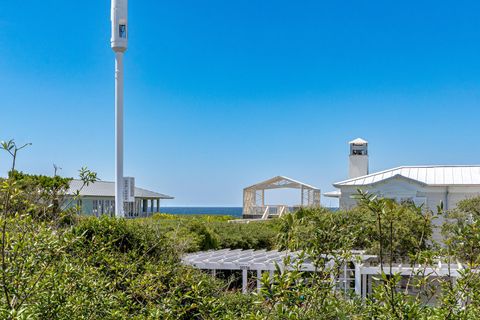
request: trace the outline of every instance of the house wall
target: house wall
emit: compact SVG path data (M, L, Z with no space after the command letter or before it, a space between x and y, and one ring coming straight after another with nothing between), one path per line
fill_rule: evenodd
M99 215L102 213L94 213L94 201L103 201L106 206L105 201L110 201L109 205L114 206L114 197L103 197L81 196L81 202L82 214L87 215ZM150 203L150 199L145 203L147 199L136 197L134 205L134 212L136 212L136 216L143 216L144 210L143 206L148 206L147 212L150 213L159 211L156 206L157 200L156 198L153 209ZM67 198L65 202L65 208L73 207L78 203L75 201L71 201L71 198ZM104 212L105 215L109 212ZM112 213L114 211L112 208Z
M480 186L464 186L460 187L454 186L427 186L408 179L398 178L389 179L371 186L349 186L341 187L341 195L339 204L341 209L348 209L357 206L357 200L351 197L357 193L358 188L373 194L377 194L382 197L394 199L398 201L406 199L412 200L418 205L422 204L427 208L437 214L437 207L442 203L445 210L455 209L459 201L473 197L480 196ZM440 226L444 223L443 216L437 216L433 223L435 227L433 238L440 241Z
M480 186L426 186L407 179L398 178L394 178L376 184L371 186L349 186L341 187L340 208L345 209L351 208L357 205L356 199L352 199L352 195L356 194L359 188L370 193L377 194L383 197L397 199L395 200L410 199L418 204L425 202L424 205L436 213L437 206L443 202L445 210L454 209L459 201L473 197L480 196Z
M114 201L114 197L96 197L82 196L81 198L81 202L82 214L89 215L94 215L93 208L94 201L99 201L103 200ZM73 207L78 203L75 201L70 201L71 198L66 201L67 205L66 207Z

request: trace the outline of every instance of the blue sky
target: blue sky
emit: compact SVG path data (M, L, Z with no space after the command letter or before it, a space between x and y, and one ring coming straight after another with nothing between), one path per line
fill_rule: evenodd
M370 166L373 171L401 165L430 164L479 164L480 74L480 2L476 1L219 1L130 1L129 5L129 46L125 60L125 175L135 176L137 185L176 196L170 205L241 205L243 187L276 175L285 175L318 186L324 191L331 191L331 183L347 177L348 141L359 136L370 141ZM62 168L61 175L75 176L79 168L85 165L98 172L103 180L112 180L114 173L114 57L110 47L109 1L88 0L80 1L0 1L0 140L15 138L19 143L32 142L33 146L19 156L18 169L33 173L52 174L54 162ZM8 166L6 154L0 154L0 174L5 175ZM335 204L324 198L325 205ZM286 196L293 202L293 193Z

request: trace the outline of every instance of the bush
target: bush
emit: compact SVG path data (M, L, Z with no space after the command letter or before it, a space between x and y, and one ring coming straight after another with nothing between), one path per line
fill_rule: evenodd
M65 198L65 193L69 186L70 178L64 178L57 176L51 177L40 175L31 175L16 171L9 171L9 179L0 179L3 187L0 191L1 197L10 195L10 199L8 211L11 215L17 213L22 215L27 213L38 219L54 220L63 214L61 205Z
M382 203L389 206L384 212L388 213L380 216L381 233L378 228L379 217L370 206L379 205L380 200L366 199L359 207L349 210L331 211L327 209L302 209L294 213L282 217L278 242L279 248L288 248L294 250L302 249L307 250L313 246L318 250L325 253L335 250L364 250L372 254L380 254L380 242L387 246L386 250L393 251L394 259L400 260L405 259L419 250L426 250L432 233L431 221L432 215L428 212L421 211L422 209L409 204L399 204L388 201Z
M278 220L246 224L229 224L226 217L156 215L150 219L129 220L112 218L74 217L68 223L59 223L65 213L58 209L49 211L62 192L47 191L65 189L62 180L25 175L14 172L0 185L0 319L298 319L478 319L480 315L480 275L476 269L480 264L480 235L479 199L470 199L460 203L457 211L446 213L450 221L444 229L449 236L445 248L437 252L426 250L431 231L430 224L431 214L411 204L398 204L388 199L380 199L360 193L360 207L354 210L334 212L323 209L297 211ZM400 259L408 255L416 265L431 265L439 254L451 261L461 260L468 263L455 281L436 279L440 293L435 307L422 304L419 293L414 296L408 295L400 286L401 275L381 273L373 286L373 294L364 300L333 289L341 265L351 249L366 249L390 260ZM246 295L229 291L226 283L200 271L180 264L180 255L187 250L205 250L213 248L270 249L276 247L306 250L319 272L305 274L299 262L285 261L289 268L278 268L272 278L266 271L261 278L262 288L259 293ZM416 289L434 284L429 274L410 284ZM334 255L340 259L331 266L321 264L323 257L320 253Z
M142 223L156 229L158 233L164 234L175 247L178 252L189 252L228 248L235 249L273 249L275 246L276 236L278 232L278 221L272 221L254 222L247 224L228 223L222 216L180 216L174 220L171 215L158 214L151 218L143 219Z
M270 250L275 248L276 242L276 238L278 231L278 221L266 221L264 222L252 222L247 224L231 223L213 223L212 226L213 230L219 235L219 248L244 249L265 249Z

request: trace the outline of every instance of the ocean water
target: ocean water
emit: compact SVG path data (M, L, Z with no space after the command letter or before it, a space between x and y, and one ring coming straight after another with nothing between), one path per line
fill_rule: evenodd
M190 215L188 214L196 215L194 214L219 215L228 215L237 217L241 217L243 208L241 207L161 207L161 212L171 214L183 214ZM336 211L339 209L337 208L328 208L329 210Z
M232 216L241 217L242 215L242 207L160 207L162 213L175 214L198 214L219 215L228 215Z

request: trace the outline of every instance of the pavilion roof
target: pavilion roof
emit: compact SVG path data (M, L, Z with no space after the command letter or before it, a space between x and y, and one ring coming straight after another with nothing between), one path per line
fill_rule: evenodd
M299 189L304 188L308 189L319 190L319 189L313 186L293 179L283 176L277 176L261 182L260 182L245 188L246 189L271 189L288 188Z
M110 197L115 197L115 183L108 181L99 181L92 183L87 186L82 187L83 183L81 180L71 180L69 189L67 192L67 194L73 195L76 190L80 190L80 196L87 196ZM135 197L143 198L166 199L175 199L171 196L152 191L136 187L135 188Z

